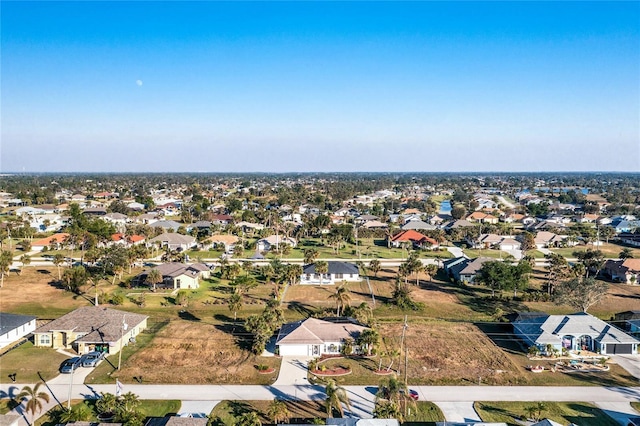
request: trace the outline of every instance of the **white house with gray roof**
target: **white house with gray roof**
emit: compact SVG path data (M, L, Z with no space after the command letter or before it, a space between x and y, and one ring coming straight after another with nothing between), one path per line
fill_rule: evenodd
M181 250L179 251L187 250L197 245L196 238L189 235L184 235L176 233L163 233L149 240L147 245L151 246L158 243L162 247L166 247L172 250Z
M324 354L340 354L345 340L356 340L367 327L362 326L346 318L336 319L336 322L313 318L308 319L282 325L276 341L276 345L281 356L320 356Z
M0 349L1 349L14 343L33 332L36 328L36 316L20 315L0 312Z
M577 313L568 315L551 315L543 314L533 317L525 317L512 323L515 335L522 339L529 346L535 346L544 351L550 345L557 350L578 351L585 350L599 353L604 355L623 354L637 354L639 341L621 330L597 318L586 313Z
M319 274L316 270L316 263L303 266L303 272L300 278L300 284L317 285L333 285L344 281L349 282L356 282L361 280L359 276L359 270L357 266L348 262L334 261L327 261L328 269L327 273Z

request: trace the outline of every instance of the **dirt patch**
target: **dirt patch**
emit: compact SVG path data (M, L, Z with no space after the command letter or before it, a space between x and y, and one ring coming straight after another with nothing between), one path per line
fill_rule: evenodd
M410 383L433 384L477 384L479 379L485 384L507 384L518 383L523 379L517 365L483 333L474 324L443 322L431 322L422 324L410 323L406 333L406 342L409 352L408 375ZM402 324L381 325L381 335L387 336L387 341L392 341L400 347L400 337L402 333ZM403 365L401 374L405 374Z
M179 320L173 320L157 334L145 348L131 356L119 375L124 382L134 377L143 377L144 383L187 383L191 384L230 383L236 384L255 383L265 384L271 382L275 376L260 375L255 366L263 363L271 368L279 367L280 360L275 358L259 357L239 347L240 337L233 335L213 324Z

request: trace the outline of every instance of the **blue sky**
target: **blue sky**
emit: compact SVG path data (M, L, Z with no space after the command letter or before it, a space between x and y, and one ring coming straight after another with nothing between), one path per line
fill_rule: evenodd
M1 2L1 171L225 172L354 171L640 171L640 2L323 2Z

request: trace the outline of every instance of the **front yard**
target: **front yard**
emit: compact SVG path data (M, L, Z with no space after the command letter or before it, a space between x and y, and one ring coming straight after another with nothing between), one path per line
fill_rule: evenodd
M548 418L561 424L566 424L570 423L582 426L615 426L619 424L601 410L590 403L578 402L544 402L540 409L540 418ZM475 402L474 407L481 419L485 422L503 422L515 426L519 426L530 417L527 413L527 407L537 407L538 402Z

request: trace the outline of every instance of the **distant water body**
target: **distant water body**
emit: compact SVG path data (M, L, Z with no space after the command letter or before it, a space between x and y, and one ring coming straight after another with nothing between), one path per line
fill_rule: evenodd
M450 213L452 209L450 200L443 200L440 205L440 214L450 214Z

